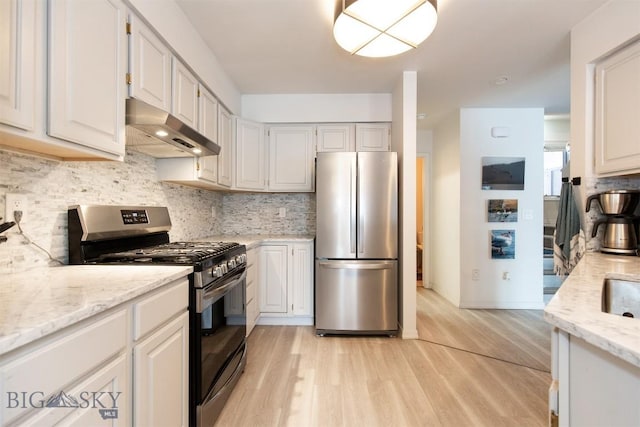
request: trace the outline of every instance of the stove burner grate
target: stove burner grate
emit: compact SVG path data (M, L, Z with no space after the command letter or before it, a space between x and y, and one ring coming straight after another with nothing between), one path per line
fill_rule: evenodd
M145 248L142 248L126 251L104 254L99 257L98 262L133 262L142 263L146 262L161 263L170 263L187 264L201 261L218 256L222 255L240 244L233 242L173 242Z

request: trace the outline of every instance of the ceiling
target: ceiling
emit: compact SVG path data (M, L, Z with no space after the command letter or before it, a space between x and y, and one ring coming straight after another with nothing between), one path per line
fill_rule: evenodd
M404 71L418 71L418 113L426 114L426 118L418 121L418 128L430 129L449 113L463 107L544 107L546 115L569 114L569 81L570 29L608 0L438 0L438 23L432 35L417 49L391 58L367 58L352 56L337 45L331 34L335 0L176 0L242 94L339 93L391 93Z

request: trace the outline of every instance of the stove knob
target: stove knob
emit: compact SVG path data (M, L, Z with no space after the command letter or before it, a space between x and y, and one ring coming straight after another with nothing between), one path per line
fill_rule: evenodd
M221 268L223 274L226 274L228 271L228 267L226 262L222 262L224 263L220 264L220 268Z
M245 264L246 262L246 254L242 254L237 256L236 255L236 260L239 265Z
M234 269L236 266L236 260L234 259L230 260L229 259L228 265L230 269Z
M212 268L211 273L212 277L217 278L221 277L223 274L222 270L220 266L217 266Z

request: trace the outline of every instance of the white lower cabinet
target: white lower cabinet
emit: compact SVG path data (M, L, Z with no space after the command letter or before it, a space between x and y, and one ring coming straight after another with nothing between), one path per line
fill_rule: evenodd
M298 325L313 325L313 242L279 242L277 243L263 243L259 250L258 274L259 278L259 289L258 293L260 314L258 324L275 325L281 324Z
M637 398L640 393L640 368L633 365L565 331L555 329L552 333L552 384L550 388L550 425L569 426L640 426L640 410L638 409Z
M134 410L134 426L188 426L188 359L189 331L189 314L185 312L177 318L158 330L149 337L135 345L133 354L134 368L134 388L133 392Z
M248 337L258 320L260 313L258 299L258 247L254 247L247 250L247 267L246 290L245 297L246 321L247 335Z
M55 424L65 418L75 419L88 417L96 421L100 419L99 409L115 409L119 417L126 425L130 419L130 384L127 368L124 375L118 368L108 374L100 371L107 365L115 361L128 367L131 359L127 353L127 325L128 313L126 309L120 309L115 312L82 322L57 335L55 339L43 339L23 349L18 356L7 362L0 364L0 386L4 404L0 406L0 426L12 423L32 425ZM103 389L113 388L120 386L114 391L122 393L115 405L103 403L106 408L99 408L92 402L84 408L80 407L54 411L61 405L71 406L75 400L77 405L84 404L83 396L91 397L93 392L99 392ZM97 386L99 389L81 389L85 385ZM81 412L91 412L91 414L81 414ZM89 393L82 396L81 392Z
M0 425L24 425L28 426L59 425L79 426L98 425L126 426L135 425L160 425L187 426L188 419L188 279L184 277L142 296L82 321L0 357L0 393L2 397L0 408Z

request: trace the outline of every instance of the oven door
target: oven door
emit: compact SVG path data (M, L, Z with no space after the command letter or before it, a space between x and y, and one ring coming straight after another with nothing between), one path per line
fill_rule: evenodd
M212 425L221 410L244 367L246 359L246 316L244 308L244 298L246 271L243 266L242 271L237 271L221 284L217 283L214 288L195 289L196 302L191 331L192 343L191 365L192 369L192 408L196 414L195 425ZM241 301L240 311L227 309L233 305L231 299Z

